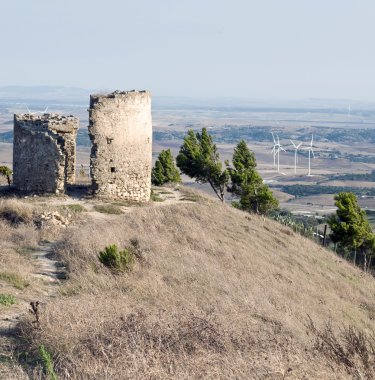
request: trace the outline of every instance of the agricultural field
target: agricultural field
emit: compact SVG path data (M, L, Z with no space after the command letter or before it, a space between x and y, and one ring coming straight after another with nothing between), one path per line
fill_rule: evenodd
M234 146L240 139L244 139L256 155L259 170L263 178L275 192L283 208L295 213L310 214L325 214L334 211L333 197L335 193L342 191L352 191L357 194L363 207L370 210L375 208L375 176L372 172L375 168L375 105L360 104L348 115L346 105L334 103L328 106L317 102L297 104L285 104L277 106L239 101L209 100L155 97L153 103L153 156L154 160L162 149L170 148L175 156L178 152L183 138L188 129L199 131L202 127L206 127L216 142L223 161L231 159ZM26 112L28 106L33 112L43 110L48 106L48 111L74 115L80 118L80 127L77 140L77 172L84 170L87 176L90 153L90 143L87 132L88 118L88 93L76 95L72 102L68 102L69 96L54 95L54 99L44 100L41 93L38 98L31 101L13 98L0 98L0 165L12 165L12 125L13 113ZM285 150L280 152L280 171L274 167L274 158L272 152L273 142L271 132L279 137L280 143ZM310 143L312 134L314 137L313 146L315 157L311 162L311 176L307 176L308 168L308 153L306 149ZM294 166L294 149L290 140L302 144L297 155L297 168L295 173ZM209 188L203 185L194 184L189 178L184 177L184 182L188 185L210 192Z

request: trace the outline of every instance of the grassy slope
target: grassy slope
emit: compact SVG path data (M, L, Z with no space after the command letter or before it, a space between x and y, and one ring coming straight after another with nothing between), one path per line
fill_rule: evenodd
M66 230L58 253L69 266L69 279L61 288L61 295L42 305L41 330L32 328L30 316L21 322L22 334L31 339L25 348L31 357L36 356L41 343L53 354L55 368L61 379L182 378L325 379L370 378L374 373L366 373L359 357L354 357L346 367L329 356L315 349L316 336L309 323L309 316L320 329L331 319L336 336L346 326L352 325L373 337L375 330L375 280L343 260L273 221L247 214L193 194L189 198L198 199L198 203L138 207L124 215L106 215L100 218L84 216ZM30 278L27 262L14 251L17 245L31 246L37 237L32 225L13 228L0 223L0 263L13 272L17 270L26 279ZM142 253L131 272L115 276L100 264L97 257L99 251L112 242L124 247L133 238L138 238ZM32 284L22 292L22 299L35 292L37 284ZM3 291L17 291L0 280ZM40 368L36 368L30 378L41 378ZM375 351L366 367L374 366ZM3 368L0 359L0 374Z
M263 378L326 379L356 378L343 367L313 349L313 337L308 328L308 314L317 326L322 326L330 320L335 328L353 325L371 335L375 330L375 280L327 251L272 221L247 214L209 200L193 204L138 208L124 216L110 216L110 220L89 220L68 231L59 253L69 265L70 279L61 289L62 296L50 302L43 311L41 331L34 331L24 322L25 334L31 336L35 349L42 343L54 354L56 368L61 378L90 379L129 378ZM139 239L143 258L137 262L132 272L118 276L111 275L97 260L98 251L112 242L122 246L134 238Z

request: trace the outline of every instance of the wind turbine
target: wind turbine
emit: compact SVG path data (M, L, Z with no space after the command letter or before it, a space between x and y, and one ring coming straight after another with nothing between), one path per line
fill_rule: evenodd
M297 145L295 145L295 143L291 140L290 140L293 146L294 146L295 152L294 167L294 172L296 175L296 170L297 158L298 150L302 144L303 143L301 143Z
M311 140L310 144L307 148L308 152L309 152L308 161L308 176L311 176L311 152L315 160L315 157L313 149L313 134Z
M38 113L45 114L47 112L48 108L48 106L46 107L44 111L40 111L30 112L32 111L28 108L27 104L26 106L27 110L29 115L33 115Z
M273 168L275 169L276 165L276 161L277 147L278 147L273 133L271 132L273 139L274 144L273 147L272 151L274 160Z
M284 148L283 149L280 143L279 137L277 134L277 171L280 172L279 166L279 162L280 150L284 150L282 151L286 152Z

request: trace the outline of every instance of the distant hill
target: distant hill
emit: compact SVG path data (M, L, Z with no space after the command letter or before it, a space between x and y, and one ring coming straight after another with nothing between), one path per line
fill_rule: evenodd
M269 112L292 113L328 113L347 114L348 110L348 105L351 104L353 115L357 113L369 115L373 115L375 111L375 103L361 102L353 100L319 99L287 100L282 100L272 99L268 100L248 99L232 97L219 97L215 98L199 97L169 96L163 96L153 93L153 106L157 109L195 109L200 108L214 110L242 112ZM111 92L117 90L125 90L120 88L100 89L86 89L77 87L44 85L38 86L4 86L0 87L0 101L17 101L24 102L43 101L44 105L50 102L75 103L88 104L88 98L91 93Z
M70 103L79 102L88 103L88 98L91 91L86 89L73 87L55 86L7 86L5 87L0 87L0 100L5 101L16 101L23 102L21 101L35 102L33 101L54 102L58 101Z

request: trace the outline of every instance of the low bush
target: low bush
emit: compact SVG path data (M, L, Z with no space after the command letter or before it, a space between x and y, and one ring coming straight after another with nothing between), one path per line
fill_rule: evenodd
M51 354L50 354L44 346L45 345L41 345L39 348L39 352L41 359L43 363L45 374L46 374L48 379L53 380L57 380L58 378L54 370L53 362Z
M86 208L79 204L70 204L65 207L70 211L74 212L75 213L79 213L87 211Z
M0 305L8 306L13 305L16 301L14 296L7 294L0 294Z
M94 207L95 211L102 213L111 214L122 214L123 212L120 207L119 207L112 205L107 205L103 204L105 205L95 205Z
M114 243L113 245L106 246L104 250L99 253L99 261L104 265L111 269L112 271L119 272L123 272L131 268L134 260L134 254L132 248L125 248L124 250L120 251Z

